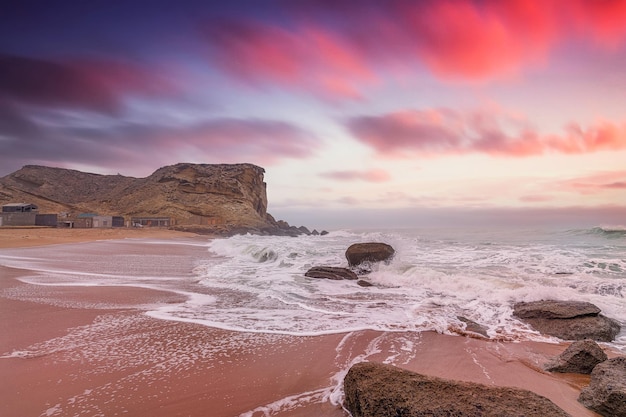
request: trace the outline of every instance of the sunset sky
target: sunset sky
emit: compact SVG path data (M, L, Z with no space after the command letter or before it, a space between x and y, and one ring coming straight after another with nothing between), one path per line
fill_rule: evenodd
M22 1L6 2L0 10L0 177L31 163L98 173L146 177L161 166L182 162L205 163L252 163L265 167L270 212L277 218L317 228L388 226L454 225L474 222L626 224L626 0L310 1Z

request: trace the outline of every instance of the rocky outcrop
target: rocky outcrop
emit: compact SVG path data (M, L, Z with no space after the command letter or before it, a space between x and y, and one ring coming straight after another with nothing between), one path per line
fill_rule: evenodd
M180 163L160 168L147 178L136 178L119 175L101 175L66 169L29 165L0 179L0 205L12 202L31 202L39 206L40 212L65 213L70 217L87 212L105 215L171 217L176 228L204 233L228 234L241 233L280 234L293 235L308 234L308 229L290 226L285 222L280 223L267 213L266 185L263 180L264 169L252 164L200 164Z
M490 386L475 383L452 381L415 373L388 365L363 362L352 366L344 379L345 407L355 417L414 417L423 416L442 417L446 416L489 417L523 416L528 417L564 417L569 415L546 398L522 389Z
M371 242L367 243L357 243L352 245L346 250L345 255L349 265L351 267L359 266L365 263L388 262L393 258L395 251L390 245L384 243Z
M513 315L529 324L539 332L566 340L577 340L590 339L598 341L612 341L621 329L618 322L599 314L601 310L596 306L588 302L543 300L532 302L514 304Z
M597 365L592 371L591 376L590 385L582 390L578 400L588 408L606 417L626 417L626 357L622 356L605 361Z
M608 359L607 356L597 343L591 340L582 340L573 343L560 355L544 366L546 370L551 372L570 373L590 374L596 365Z
M356 274L352 271L348 269L339 267L333 267L319 266L310 268L305 274L306 277L315 278L327 279L334 280L357 280L358 278Z

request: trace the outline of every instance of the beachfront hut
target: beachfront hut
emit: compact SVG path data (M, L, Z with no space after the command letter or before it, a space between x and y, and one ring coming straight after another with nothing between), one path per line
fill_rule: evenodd
M76 218L69 227L82 228L99 228L122 227L124 226L124 217L120 216L105 216L99 215L95 213L80 213Z
M131 217L131 223L133 227L168 227L172 225L172 221L170 217Z
M58 225L58 215L56 214L36 214L35 219L35 225L38 226L57 227Z
M36 205L28 203L10 203L2 206L2 213L21 213L34 212L38 210L38 208Z
M93 216L92 219L93 222L92 225L93 228L99 228L120 227L124 227L124 218L120 216Z

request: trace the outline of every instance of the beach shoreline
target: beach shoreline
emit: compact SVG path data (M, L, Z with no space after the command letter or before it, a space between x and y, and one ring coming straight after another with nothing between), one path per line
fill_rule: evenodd
M197 237L197 234L189 232L176 231L164 228L129 228L125 227L115 228L61 228L39 227L0 227L0 249L5 248L13 248L39 246L55 244L78 243L99 240L108 240L132 238L135 239L168 239ZM206 239L210 236L204 236Z
M8 416L41 415L52 416L81 415L224 416L320 416L337 417L349 415L339 406L341 378L351 364L363 360L383 362L393 351L402 367L425 374L451 379L525 388L547 397L574 417L598 416L577 402L578 392L589 380L588 376L545 373L541 364L565 350L567 343L554 344L534 342L499 342L427 332L415 333L364 331L308 337L236 332L208 327L200 324L155 319L145 314L150 306L181 302L181 295L137 287L66 287L42 286L32 298L12 296L19 288L24 295L32 285L18 279L29 271L1 267L0 272L0 311L3 339L0 345L0 414ZM29 229L0 235L5 248L123 238L162 239L190 238L194 235L180 232L124 229L121 234L80 232L75 235L50 229L44 231ZM45 291L54 291L54 299L79 300L95 308L67 307L50 303ZM410 352L398 348L400 339L414 347Z

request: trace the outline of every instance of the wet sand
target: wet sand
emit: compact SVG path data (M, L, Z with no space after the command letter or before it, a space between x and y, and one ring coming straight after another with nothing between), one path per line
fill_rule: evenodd
M118 228L59 228L37 227L0 227L0 248L9 248L26 247L53 244L74 243L101 240L132 238L172 238L197 236L193 233L175 231L162 228L128 228L124 227Z
M344 417L348 415L338 404L340 392L336 390L350 364L363 360L382 362L391 359L399 366L426 374L453 379L525 388L547 397L573 416L597 416L576 401L580 388L588 383L588 376L552 374L541 371L543 362L565 350L566 344L496 342L434 333L385 333L370 331L309 337L230 332L197 324L158 320L144 314L145 305L180 302L180 295L140 288L118 287L39 287L30 300L27 296L13 297L16 289L32 286L17 280L25 271L0 267L0 360L0 415L5 416L183 416L315 416ZM65 307L49 300L86 301L95 308ZM37 243L61 243L50 237Z

